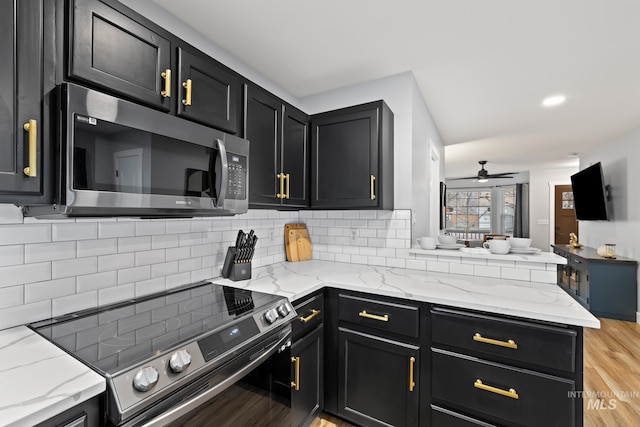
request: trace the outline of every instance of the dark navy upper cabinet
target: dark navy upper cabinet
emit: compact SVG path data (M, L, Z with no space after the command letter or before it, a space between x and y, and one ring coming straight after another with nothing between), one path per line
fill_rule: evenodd
M0 62L0 170L0 202L38 201L44 190L43 176L49 171L43 171L45 151L43 147L43 134L48 133L47 124L43 123L43 109L45 84L44 77L44 41L43 32L46 24L51 25L51 19L45 19L44 4L42 0L15 0L0 2L0 55L4 58Z
M171 39L169 35L143 21L134 19L135 14L125 13L106 3L95 0L71 0L70 50L68 69L69 77L98 86L103 89L166 111L171 110L171 101L176 95L176 89L172 77Z
M312 116L312 152L311 207L320 209L369 208L392 210L394 201L393 180L393 113L383 101L379 101L322 113Z

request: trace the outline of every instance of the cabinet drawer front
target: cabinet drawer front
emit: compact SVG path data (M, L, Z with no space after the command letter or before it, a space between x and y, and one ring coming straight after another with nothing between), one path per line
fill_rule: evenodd
M570 372L575 372L576 347L577 333L573 330L489 316L436 308L431 311L432 319L432 341L485 356L496 356L513 361Z
M433 349L432 354L433 375L432 380L432 393L434 401L459 409L464 412L501 424L505 423L529 426L549 426L567 427L575 425L575 402L570 392L575 392L575 385L574 381L499 364L468 356L437 349Z
M314 329L323 322L324 314L324 296L321 294L295 301L294 306L298 316L292 323L292 334L294 339L303 336Z
M340 294L339 299L339 320L350 322L355 324L416 338L419 336L419 307L405 305L358 297Z
M486 423L458 413L431 404L431 426L434 427L496 427L492 424Z

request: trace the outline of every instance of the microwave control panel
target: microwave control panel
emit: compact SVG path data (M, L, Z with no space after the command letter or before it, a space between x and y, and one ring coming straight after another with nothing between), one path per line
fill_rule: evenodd
M247 197L246 193L247 189L247 157L240 155L231 153L227 153L228 169L228 182L226 194L226 199L245 200Z

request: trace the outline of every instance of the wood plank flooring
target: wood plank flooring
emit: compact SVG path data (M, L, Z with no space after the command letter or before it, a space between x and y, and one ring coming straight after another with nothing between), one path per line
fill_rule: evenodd
M636 323L600 318L601 330L584 328L584 427L633 426L640 425L640 326Z

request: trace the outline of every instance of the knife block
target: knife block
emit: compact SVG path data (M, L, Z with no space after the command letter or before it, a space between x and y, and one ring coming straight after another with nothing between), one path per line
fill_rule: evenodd
M235 261L237 249L234 247L228 247L228 249L222 269L222 277L235 281L246 280L251 278L252 265L251 260Z

